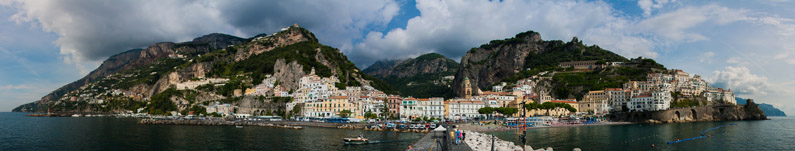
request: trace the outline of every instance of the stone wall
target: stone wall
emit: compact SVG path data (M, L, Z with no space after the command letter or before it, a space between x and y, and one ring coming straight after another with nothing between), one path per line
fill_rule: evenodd
M607 116L612 121L635 122L660 123L691 122L706 121L722 121L745 120L763 120L767 118L757 104L755 104L751 98L746 105L725 105L705 106L685 108L675 108L663 111L631 112L613 113Z

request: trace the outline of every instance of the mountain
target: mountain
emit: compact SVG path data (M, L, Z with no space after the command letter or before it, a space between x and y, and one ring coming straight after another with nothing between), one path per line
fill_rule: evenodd
M403 60L390 60L378 61L371 65L363 71L367 74L382 79L390 84L395 88L400 91L402 96L425 97L436 97L441 96L449 98L453 97L451 86L452 82L452 77L459 68L459 64L453 60L437 53L427 53L419 56L415 58L411 58Z
M611 87L619 87L628 80L640 80L645 78L646 73L664 71L665 67L650 59L638 58L631 60L594 45L588 47L575 37L569 43L558 40L544 41L539 33L532 31L528 31L518 34L514 37L501 40L493 40L476 48L470 50L461 58L461 66L456 74L453 87L456 94L462 96L464 91L462 84L464 79L470 79L471 87L475 94L478 90L487 91L492 86L501 82L513 83L518 80L546 71L557 71L572 70L558 67L558 63L572 61L587 61L594 60L598 63L620 62L632 65L616 68L597 69L592 72L580 72L557 74L547 83L542 83L555 98L581 98L583 94L589 90L596 90Z
M764 103L760 103L759 106L760 109L764 112L766 116L787 116L784 112L777 108L772 105ZM746 104L746 100L748 99L743 98L735 97L735 99L738 105L742 105Z
M229 35L215 33L196 38L189 42L179 43L165 42L152 45L144 49L133 49L111 56L107 59L97 68L84 77L76 81L61 87L41 98L39 101L23 105L14 109L13 111L20 112L30 112L32 108L37 108L38 104L46 104L57 100L67 93L76 90L85 85L96 81L109 75L149 65L158 60L177 54L200 54L209 52L210 50L217 49L243 42L245 39Z
M188 42L178 43L166 42L154 44L144 49L135 49L109 57L102 65L85 77L56 90L38 101L17 107L14 111L21 112L39 112L51 109L57 111L90 111L115 112L127 110L133 110L144 107L151 113L155 111L160 114L170 111L185 111L189 109L199 111L197 104L202 103L206 105L212 101L234 103L249 108L266 108L271 112L276 112L277 107L271 109L268 103L262 104L263 98L249 98L238 95L242 91L262 83L265 78L269 77L291 92L297 89L301 77L312 74L327 78L338 78L337 87L369 85L387 93L398 93L385 82L377 78L364 74L337 49L320 44L314 34L303 28L294 25L272 35L260 34L254 37L247 39L221 34L211 34L200 37ZM197 81L215 81L190 89L175 88L175 85L189 85Z

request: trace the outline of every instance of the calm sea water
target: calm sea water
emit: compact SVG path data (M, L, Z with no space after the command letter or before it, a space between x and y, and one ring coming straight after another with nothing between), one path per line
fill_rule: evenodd
M552 147L556 150L571 150L576 147L586 150L687 150L710 151L741 150L795 150L795 117L771 117L771 120L747 121L707 122L662 124L639 124L604 126L577 127L528 129L528 145L535 147ZM711 136L707 138L671 144L665 142L695 137L699 136L699 133L707 129L720 126L721 125L729 125L704 133ZM514 131L491 132L501 139L519 143ZM655 148L649 147L655 143Z
M25 117L25 113L0 113L0 151L29 150L188 150L323 150L327 151L346 150L404 150L424 135L417 133L384 132L306 127L302 130L281 129L249 126L242 128L237 128L230 126L185 126L163 125L138 125L136 119L123 119L104 117L83 117L79 118L63 117ZM384 143L361 145L343 145L341 138L357 136L361 133L372 140L389 141Z

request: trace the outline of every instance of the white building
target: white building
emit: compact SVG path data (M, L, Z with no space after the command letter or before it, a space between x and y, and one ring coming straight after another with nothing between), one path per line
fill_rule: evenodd
M733 98L735 97L734 93L730 90L725 90L721 88L717 88L711 87L706 91L704 92L704 96L706 97L708 101L712 102L712 101L729 104L736 104L736 100Z
M420 113L419 107L418 100L414 98L406 98L401 101L400 107L400 118L403 120L407 120L420 117L421 119L421 111Z
M631 100L627 106L630 111L651 111L666 110L670 108L670 104L672 99L670 92L660 91L651 92L642 94L637 96L633 96Z
M444 99L439 97L433 97L435 98L423 99L418 99L418 104L419 102L418 108L420 111L420 117L437 118L444 118Z
M454 120L473 119L473 118L482 117L482 115L478 113L478 109L485 107L485 104L481 101L449 101L448 104L448 119Z
M206 107L206 112L209 113L216 113L224 115L229 115L234 114L234 106L233 106L230 104L220 104L219 102L215 102L215 104L210 106Z
M624 90L620 88L607 88L609 89L605 89L605 93L607 93L608 97L608 103L612 111L622 111L624 107L626 107L627 103L629 102L631 98L631 94L632 94L630 90Z

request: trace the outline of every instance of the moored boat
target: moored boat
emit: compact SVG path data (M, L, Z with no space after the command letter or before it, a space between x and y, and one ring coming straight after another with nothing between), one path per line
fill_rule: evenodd
M368 143L368 139L363 137L364 136L360 135L356 138L343 138L344 143L347 144L366 144Z

